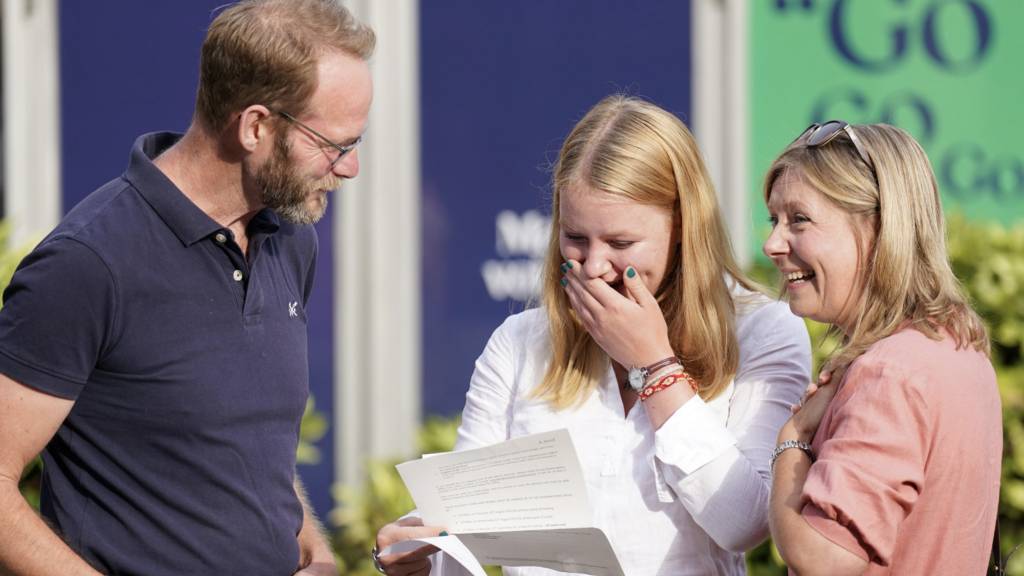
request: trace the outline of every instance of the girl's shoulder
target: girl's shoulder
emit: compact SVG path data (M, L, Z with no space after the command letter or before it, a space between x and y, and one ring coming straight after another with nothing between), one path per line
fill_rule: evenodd
M550 347L549 338L548 317L546 311L543 307L535 307L511 314L495 329L491 337L492 345L496 344L520 352L534 352L538 349L545 350Z
M742 350L750 344L759 345L767 339L790 339L803 341L808 339L807 328L803 320L791 312L788 303L781 300L773 299L761 292L750 290L735 284L730 287L736 311L735 322L735 330Z

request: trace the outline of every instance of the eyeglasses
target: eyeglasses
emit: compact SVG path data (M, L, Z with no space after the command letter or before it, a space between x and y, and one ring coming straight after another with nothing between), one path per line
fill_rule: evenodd
M833 140L841 133L845 132L849 137L860 157L873 173L876 172L873 162L860 141L854 129L849 123L839 120L831 120L821 124L812 123L793 143L802 142L808 149L826 145Z
M334 149L338 154L330 162L331 169L346 155L357 147L362 141L362 136L359 136L353 143L346 145L340 145L332 141L321 134L314 129L303 123L286 112L280 111L276 113L289 122L297 125L314 135L326 145Z

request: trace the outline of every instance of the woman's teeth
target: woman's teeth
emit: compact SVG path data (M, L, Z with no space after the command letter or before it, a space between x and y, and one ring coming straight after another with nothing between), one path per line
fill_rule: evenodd
M785 275L787 282L794 282L811 279L815 276L814 272L810 271L797 271L788 273Z

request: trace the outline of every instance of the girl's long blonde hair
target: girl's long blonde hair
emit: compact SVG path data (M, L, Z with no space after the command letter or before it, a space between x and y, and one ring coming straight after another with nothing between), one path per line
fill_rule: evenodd
M561 409L583 401L599 382L608 366L608 357L580 324L560 284L562 258L559 245L560 198L571 185L621 199L670 210L679 226L678 242L657 295L668 327L670 343L700 387L700 395L707 400L716 396L728 385L737 370L739 353L734 327L735 307L730 291L730 279L750 290L757 290L738 267L720 214L714 189L692 134L676 116L644 100L614 94L597 103L576 125L563 144L553 175L552 224L542 283L542 300L548 316L552 357L546 373L534 395Z
M989 354L989 341L983 322L970 306L961 285L949 265L945 240L945 225L939 193L930 162L921 146L904 130L884 124L852 126L873 167L866 164L845 132L826 145L809 148L799 141L787 148L773 163L767 173L764 186L765 202L769 199L773 186L787 171L800 178L849 215L856 233L868 235L869 252L862 257L863 289L857 302L852 302L849 317L855 319L829 361L834 374L840 377L850 363L875 343L908 325L934 339L940 339L944 330L950 334L959 348L971 347Z

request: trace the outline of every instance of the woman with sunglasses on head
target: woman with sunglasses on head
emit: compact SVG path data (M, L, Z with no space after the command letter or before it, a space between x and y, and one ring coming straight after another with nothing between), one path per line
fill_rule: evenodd
M580 459L596 524L608 537L627 575L745 574L743 553L767 537L768 461L776 434L809 381L809 342L804 324L782 304L759 293L735 263L710 180L692 135L677 117L636 97L610 96L599 103L575 126L563 145L553 176L552 227L542 286L542 306L510 317L496 330L476 364L458 434L457 449L475 448L538 432L568 428ZM438 534L442 527L421 527L409 518L380 530L378 547L413 537ZM384 555L379 560L388 574L427 573L424 550L403 555ZM529 575L553 574L544 568L505 568L505 574Z
M925 152L905 131L884 124L851 126L834 121L812 126L773 162L765 179L765 198L774 229L763 248L783 275L786 297L794 314L831 324L841 338L819 387L813 385L782 430L772 457L771 534L784 560L797 574L981 574L986 569L997 511L1002 449L1001 407L985 329L967 301L946 257L944 220L934 176Z

